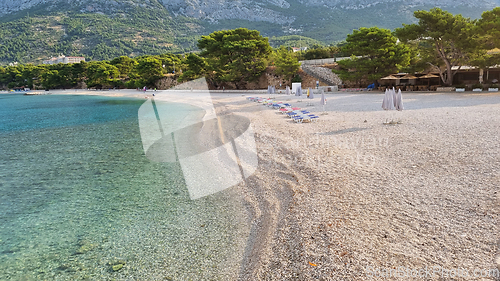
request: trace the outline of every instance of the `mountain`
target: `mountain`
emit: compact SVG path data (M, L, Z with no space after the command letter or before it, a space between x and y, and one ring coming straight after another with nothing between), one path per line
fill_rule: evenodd
M196 40L201 36L216 30L243 27L260 30L262 35L271 37L271 42L284 42L283 35L301 35L320 41L325 44L341 41L355 28L374 26L392 29L404 23L414 22L413 10L428 10L433 7L437 7L472 18L479 18L482 12L500 5L500 0L344 0L83 0L0 0L0 63L17 62L37 62L62 53L69 55L83 55L90 59L109 59L122 55L132 56L170 52L179 53L196 49ZM296 44L315 41L301 40Z

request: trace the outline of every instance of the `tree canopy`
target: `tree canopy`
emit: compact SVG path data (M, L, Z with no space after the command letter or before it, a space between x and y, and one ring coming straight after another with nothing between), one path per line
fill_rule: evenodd
M238 88L243 88L247 82L253 81L259 78L267 68L272 50L267 39L261 36L258 31L241 29L215 32L202 38L199 42L199 46L202 50L201 54L190 53L185 56L169 53L158 55L140 56L133 58L125 56L120 56L108 61L93 61L70 64L40 65L36 66L31 64L25 65L20 64L6 67L0 67L0 86L12 88L19 87L38 88L42 87L46 89L58 88L85 87L85 83L88 88L119 87L133 88L146 86L151 87L156 87L161 79L169 73L168 77L182 81L190 80L205 75L215 87L218 83L231 82ZM296 56L284 48L283 51L277 51L275 59L278 71L287 77L294 74L298 69L299 65Z
M396 36L404 42L414 41L418 41L418 46L421 54L421 58L439 72L442 80L445 85L451 85L453 81L453 77L457 70L453 71L452 68L458 66L458 68L464 64L470 58L469 54L474 50L476 36L473 31L474 24L471 20L460 15L454 15L438 8L434 8L429 11L418 11L414 12L414 16L419 20L417 24L403 24L403 27L395 30Z
M300 63L298 61L297 57L294 52L288 49L282 46L273 52L274 63L276 67L276 73L279 75L284 75L285 79L290 80L298 71L300 67Z
M87 87L94 87L98 86L99 87L114 86L118 82L117 78L119 77L120 73L117 67L108 63L104 61L94 61L88 63L87 70Z
M359 83L364 80L369 83L389 74L396 72L401 68L407 66L410 62L410 49L404 44L397 42L397 38L387 29L383 29L376 27L370 28L360 28L347 36L346 43L342 48L342 52L350 54L352 58L339 61L340 70L335 71L343 80L356 81Z
M496 65L500 64L500 7L496 7L491 11L487 11L482 14L481 18L477 21L475 31L479 35L478 42L479 51L478 49L476 55L472 64L481 67Z
M483 37L482 40L483 44L485 44L487 48L500 48L500 7L497 7L490 11L486 11L482 13L481 19L478 20L477 25L479 27L479 31Z
M305 51L303 51L297 52L298 59L301 60L312 60L317 59L332 58L339 55L340 49L339 47L335 46L322 46L317 44L313 44Z
M239 89L248 82L254 81L260 77L267 67L267 60L272 51L267 38L261 36L259 32L255 30L249 30L245 28L237 28L239 29L229 30L217 31L201 38L198 43L198 46L202 51L200 55L206 59L208 68L207 76L216 83L227 82L233 82Z
M187 67L187 70L183 72L179 79L181 81L186 81L196 79L206 74L206 71L208 67L206 60L204 58L197 55L193 53L191 53L186 56L185 63Z
M139 77L142 84L150 87L154 86L154 84L159 78L163 77L163 72L162 68L163 68L162 62L159 58L148 56L147 57L139 58L136 68Z

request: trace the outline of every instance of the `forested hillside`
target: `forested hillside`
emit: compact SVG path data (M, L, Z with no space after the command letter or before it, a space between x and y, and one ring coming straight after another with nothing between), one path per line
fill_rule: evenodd
M83 55L89 60L107 60L123 55L128 56L151 55L167 53L183 53L195 50L197 41L203 35L219 30L227 30L242 27L259 30L262 35L270 38L270 43L274 48L280 45L297 46L328 45L342 41L354 29L373 26L391 29L401 27L402 23L414 23L413 10L427 10L436 5L445 6L447 10L455 14L459 13L472 18L479 18L482 12L498 4L500 0L479 0L474 2L445 0L437 2L428 0L418 0L411 3L401 0L382 0L374 2L367 0L346 1L342 0L329 1L317 0L242 0L238 1L220 0L193 1L183 0L162 1L156 0L83 0L74 1L66 0L0 0L0 64L17 63L39 63L48 58L62 54L69 56Z
M147 54L178 53L195 48L196 41L199 36L195 35L200 27L192 20L181 18L171 19L165 10L160 10L155 13L138 11L134 14L110 17L106 15L89 13L71 14L64 14L41 17L26 17L10 22L0 24L0 62L6 63L16 61L20 63L33 62L38 63L47 58L61 54L70 55L82 55L91 60L106 60L121 56L135 56Z

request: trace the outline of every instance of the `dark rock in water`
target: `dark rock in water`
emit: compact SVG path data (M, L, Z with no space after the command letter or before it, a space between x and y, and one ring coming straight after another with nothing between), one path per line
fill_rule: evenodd
M77 268L70 266L72 265L66 264L61 264L60 266L56 268L57 270L69 272L76 272L77 270Z
M83 254L87 253L87 252L92 250L97 247L97 244L94 244L87 240L82 240L77 244L81 247L75 251L75 254Z
M69 267L70 269L70 266L66 264L62 264L58 267L56 268L59 270L63 270L63 271L68 269Z
M126 261L122 259L114 258L113 260L109 262L109 265L124 264L126 263Z
M108 263L113 271L117 271L123 268L123 267L126 263L125 261L121 259L116 259L115 257L115 259L109 262Z

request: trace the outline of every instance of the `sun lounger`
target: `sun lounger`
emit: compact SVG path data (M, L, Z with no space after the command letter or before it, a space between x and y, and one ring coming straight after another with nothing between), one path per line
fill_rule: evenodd
M296 122L300 123L307 122L316 122L319 118L320 117L313 114L300 114L292 116L292 119Z
M288 113L287 113L289 117L292 117L297 116L302 114L301 112L293 111Z
M319 118L319 116L313 115L309 115L311 123L312 122L316 122Z

